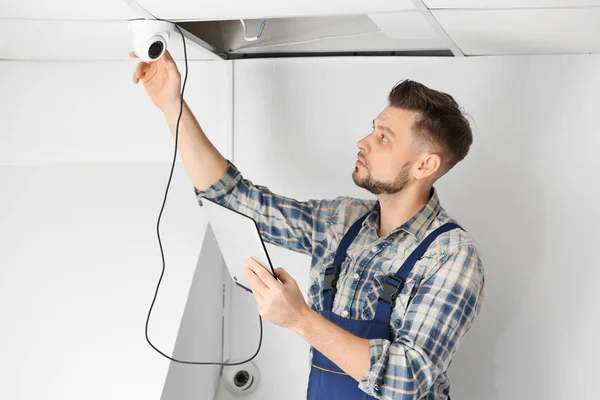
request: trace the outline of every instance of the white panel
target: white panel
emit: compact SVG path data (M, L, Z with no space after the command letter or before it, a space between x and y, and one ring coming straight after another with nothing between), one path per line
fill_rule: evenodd
M431 9L484 9L527 8L545 8L568 7L579 7L600 6L600 0L424 0L423 2Z
M165 1L161 0L140 0L136 2L158 18L173 20L224 20L292 17L309 16L344 15L361 14L415 9L411 0L335 0L323 1L319 0L303 1L257 0L253 1L243 0L210 0L200 1L178 0Z
M20 18L35 19L93 19L97 20L104 19L129 19L141 16L129 7L121 0L104 0L100 1L62 0L58 1L38 0L9 0L0 2L0 17L4 19Z
M391 38L400 39L408 41L415 40L432 40L442 42L430 25L419 12L399 12L395 13L386 13L368 14L369 18Z
M187 301L177 337L177 341L171 357L183 361L210 362L218 362L222 361L223 321L223 278L232 279L229 275L225 277L222 273L225 268L221 252L212 230L208 227L205 234L200 255L189 292ZM184 364L173 361L170 365L161 397L162 400L205 399L213 399L218 386L221 367L214 365L205 365L193 367L188 364ZM198 215L198 204L194 204L196 210L187 214ZM204 214L200 208L199 213Z
M128 30L126 21L55 21L33 20L0 20L0 37L12 40L0 40L0 59L43 60L124 60L129 59L128 53L132 50L130 34ZM169 50L175 59L185 59L180 32L176 29L172 32L169 44ZM189 40L186 40L188 60L203 60L212 58L204 49Z
M449 35L463 52L468 55L532 54L593 53L600 52L600 8L590 8L586 9L545 9L531 10L461 11L455 10L435 11L431 12Z

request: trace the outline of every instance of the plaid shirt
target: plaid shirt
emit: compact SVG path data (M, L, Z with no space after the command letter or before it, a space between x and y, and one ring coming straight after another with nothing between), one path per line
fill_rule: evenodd
M378 236L379 207L377 201L343 197L327 200L311 200L303 202L274 194L267 187L255 185L244 177L230 161L225 176L204 192L194 188L199 202L203 196L251 217L256 221L264 241L311 256L310 283L307 294L309 306L316 311L323 311L324 270L333 262L336 250L342 238L351 225L369 210L373 210L363 223L361 230L349 248L342 266L332 312L344 318L368 320L374 317L377 302L387 275L395 273L423 238L442 224L453 221L441 206L435 189L427 205L410 220L383 237ZM448 399L450 382L445 374L453 355L478 314L484 298L484 274L481 260L473 240L462 230L454 229L439 236L414 267L397 299L391 314L390 323L394 336L392 341L385 339L370 339L370 368L358 384L361 390L378 399Z

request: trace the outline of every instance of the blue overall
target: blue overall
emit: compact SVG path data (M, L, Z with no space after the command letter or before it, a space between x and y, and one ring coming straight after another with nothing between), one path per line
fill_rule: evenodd
M396 298L413 267L437 236L452 229L458 228L463 229L459 225L452 223L442 225L424 239L403 264L395 275L389 275L383 286L383 291L377 303L376 312L373 320L352 320L339 317L332 312L333 297L336 293L336 284L339 277L341 265L346 256L347 249L354 240L360 230L362 224L369 212L354 223L344 236L337 250L334 261L333 266L327 268L325 274L324 301L324 309L320 314L335 324L357 336L367 339L383 338L393 341L393 335L390 325L390 317ZM360 389L356 380L347 374L334 363L313 347L313 356L307 391L307 400L353 400L376 399Z

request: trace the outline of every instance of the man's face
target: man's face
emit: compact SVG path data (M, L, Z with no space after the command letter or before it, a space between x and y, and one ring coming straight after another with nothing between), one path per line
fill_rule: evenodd
M356 185L365 189L374 194L394 194L400 192L410 181L410 170L417 158L413 151L413 135L411 131L416 113L388 105L374 121L374 128L372 132L356 144L359 149L358 158L363 164L358 161L352 176Z

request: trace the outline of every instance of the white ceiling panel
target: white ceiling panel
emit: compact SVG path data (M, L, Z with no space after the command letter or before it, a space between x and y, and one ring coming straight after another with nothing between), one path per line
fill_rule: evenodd
M600 8L581 8L575 9L499 10L436 10L432 10L433 15L456 44L467 55L498 55L600 53Z
M0 37L12 40L0 40L0 59L33 60L60 60L64 61L87 60L130 60L128 54L132 49L131 40L126 21L62 21L40 20L0 20ZM204 60L217 58L186 38L186 44L188 60ZM171 39L168 46L169 51L175 59L181 60L185 57L180 32L176 30L171 33Z
M413 40L428 40L435 44L439 48L444 47L445 43L433 29L420 12L416 11L412 12L378 13L367 15L371 20L391 38L396 39L400 39L410 43Z
M312 16L345 15L351 15L416 9L411 0L310 0L283 1L279 0L205 0L201 1L179 0L137 0L137 3L158 18L176 21L213 20L258 19Z
M38 0L2 0L0 3L0 18L5 19L66 19L70 20L77 19L92 19L96 20L113 19L130 19L142 16L131 8L122 0L103 0L99 1L81 0L62 0L58 1Z
M600 6L600 0L423 0L427 7L431 9L491 9L524 8L536 8L583 7Z

